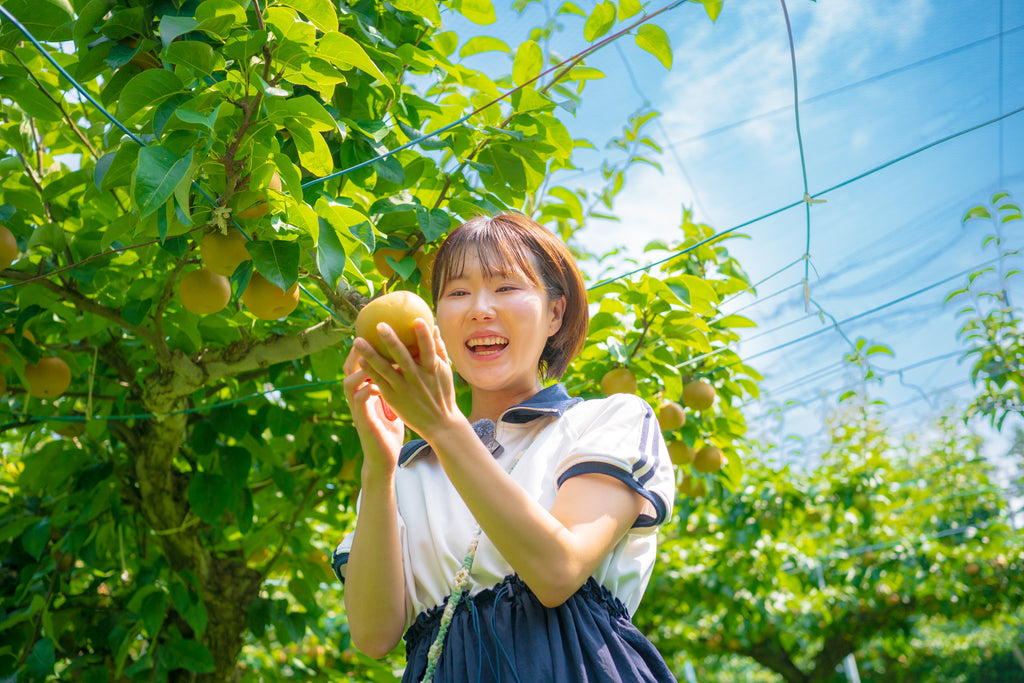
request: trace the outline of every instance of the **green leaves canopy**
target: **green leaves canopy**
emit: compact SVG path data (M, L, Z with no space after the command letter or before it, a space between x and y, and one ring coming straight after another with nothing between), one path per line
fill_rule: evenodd
M609 211L631 168L657 148L641 130L654 114L638 113L608 149L624 150L597 191L560 186L552 173L574 167L573 150L597 145L574 137L567 122L585 82L604 75L580 61L533 82L553 56L545 53L551 34L513 46L481 34L469 39L441 29L441 6L426 0L404 0L375 9L318 1L136 3L125 0L16 0L3 5L43 42L48 53L133 133L125 136L7 21L0 22L0 88L6 156L0 159L0 219L13 238L15 254L0 294L8 404L0 485L0 677L105 672L120 680L177 680L185 670L203 680L227 680L242 663L267 672L270 654L314 647L302 666L333 676L386 680L391 668L347 655L349 640L325 556L353 521L360 449L338 384L357 309L386 285L424 291L426 268L417 258L387 261L400 274L386 284L372 258L383 247L431 253L445 233L464 219L509 208L528 211L571 243L585 264L602 268L573 238L603 204ZM646 379L648 400L680 392L684 365L700 351L726 349L733 325L709 322L724 295L748 284L736 277L702 279L710 259L729 260L721 246L702 250L656 277L641 276L594 291L602 300L587 352L567 379L578 394L596 395L599 376L618 359ZM756 390L754 370L736 363L714 376L722 401L674 438L720 443L738 468L745 426L732 401ZM178 292L181 275L213 264L210 236L240 234L242 266L233 269L227 308L201 317L183 307ZM239 300L253 269L284 290L299 281L309 293L295 312L272 323L254 317ZM26 392L25 367L53 356L67 364L72 384L62 396L41 401ZM580 23L591 40L640 11L638 4L608 2ZM485 51L510 55L508 73L491 75L456 61ZM462 0L453 8L480 26L497 19L490 0ZM711 229L686 222L675 249ZM714 363L702 363L692 372L715 373ZM645 39L656 55L668 45Z

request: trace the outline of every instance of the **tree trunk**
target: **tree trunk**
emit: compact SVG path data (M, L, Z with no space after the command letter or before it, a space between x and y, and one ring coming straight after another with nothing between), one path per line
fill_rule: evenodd
M215 672L201 675L183 672L174 679L183 681L232 681L238 678L236 663L242 646L248 611L262 584L262 575L247 566L244 558L214 557L201 537L207 525L199 522L191 512L187 494L190 477L175 466L175 460L187 434L186 397L203 387L239 373L267 367L272 364L303 357L338 343L349 331L329 320L294 335L276 337L258 344L238 345L210 353L193 360L179 353L173 354L170 363L148 377L141 400L147 412L156 416L143 422L135 464L142 514L153 533L153 538L175 572L192 574L198 583L208 616L206 629L199 638L213 656Z
M810 679L804 672L799 669L777 638L773 638L756 645L744 652L764 666L776 672L788 683L808 683Z

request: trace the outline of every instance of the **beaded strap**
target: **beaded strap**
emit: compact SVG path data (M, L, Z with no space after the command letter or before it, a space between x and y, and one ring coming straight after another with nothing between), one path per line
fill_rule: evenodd
M470 575L482 530L478 525L475 534L469 546L460 568L454 576L453 587L440 622L438 633L428 651L427 665L423 679L423 683L432 683L440 656L444 647L446 636L456 608L466 593L470 583ZM524 452L519 453L506 472L511 473Z
M432 683L439 658L444 645L447 632L456 609L470 583L470 575L481 531L479 526L461 566L455 576L453 589L445 608L440 623L438 633L429 649L427 665L423 681L425 683Z

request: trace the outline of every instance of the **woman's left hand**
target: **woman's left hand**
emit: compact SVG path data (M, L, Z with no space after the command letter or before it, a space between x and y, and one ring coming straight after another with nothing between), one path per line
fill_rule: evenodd
M357 338L354 345L363 359L363 369L379 388L384 399L407 426L425 439L461 415L457 406L453 376L446 349L436 326L432 328L423 319L417 319L413 327L418 347L418 355L415 359L387 323L380 323L376 330L394 359L394 364L377 353L365 339Z

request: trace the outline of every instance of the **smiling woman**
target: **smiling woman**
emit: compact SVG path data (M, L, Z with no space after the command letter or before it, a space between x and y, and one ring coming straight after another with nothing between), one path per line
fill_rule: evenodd
M365 454L357 526L335 551L333 567L345 584L345 601L353 643L366 653L381 657L392 650L404 634L408 664L403 680L654 681L675 681L658 652L630 622L654 569L657 527L670 515L674 494L672 468L652 409L639 397L622 394L590 401L570 397L561 383L544 387L542 380L558 379L582 347L589 319L582 277L567 248L546 230L522 215L472 219L452 232L437 253L432 280L437 327L415 321L419 355L412 354L385 323L377 328L391 358L384 357L359 337L346 363L345 390ZM461 415L455 401L453 366L472 389L470 416ZM406 425L423 438L402 444Z

